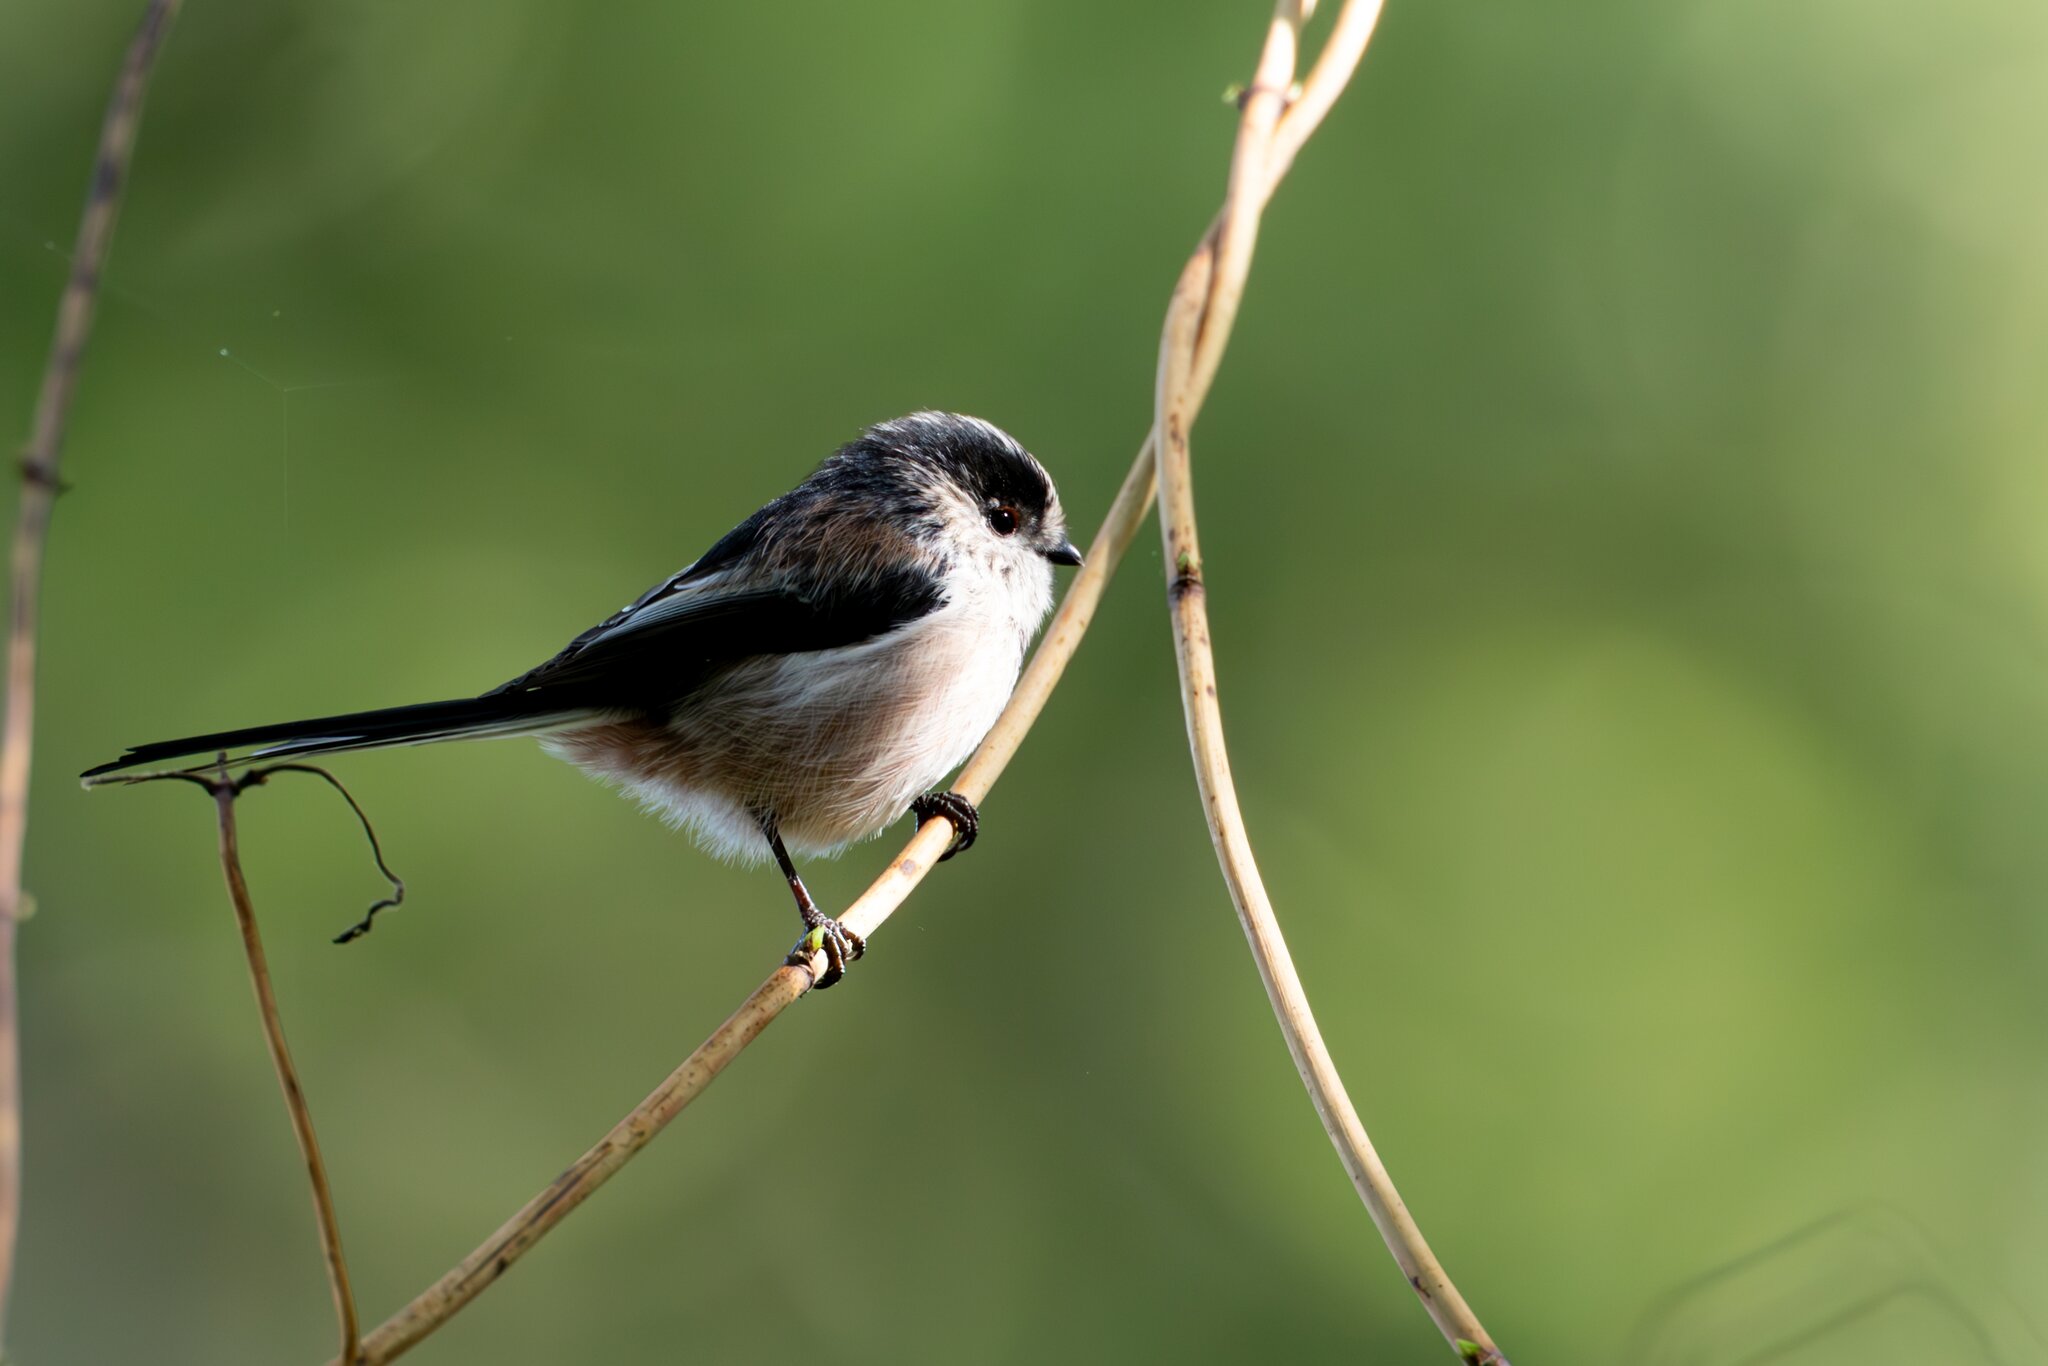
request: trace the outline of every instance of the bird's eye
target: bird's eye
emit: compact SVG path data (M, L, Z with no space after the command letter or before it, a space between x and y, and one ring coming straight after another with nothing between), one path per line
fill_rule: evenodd
M1019 523L1018 514L1014 508L1004 505L992 509L988 514L989 525L999 535L1007 536L1015 532Z

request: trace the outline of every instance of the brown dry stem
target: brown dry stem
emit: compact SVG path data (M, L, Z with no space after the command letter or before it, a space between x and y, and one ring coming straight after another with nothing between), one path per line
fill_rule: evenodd
M1188 432L1218 364L1250 267L1261 208L1315 122L1324 114L1360 59L1379 9L1378 0L1353 0L1345 6L1335 34L1298 95L1289 100L1300 28L1311 6L1300 0L1279 3L1255 83L1246 94L1231 180L1231 196L1217 225L1181 277L1163 330L1154 427L1162 435L1158 465L1160 521L1184 709L1203 807L1222 871L1289 1050L1333 1145L1395 1260L1454 1352L1475 1364L1506 1361L1434 1256L1370 1142L1318 1028L1256 863L1236 793L1223 733L1202 559L1193 500Z
M306 1169L342 1345L338 1361L354 1366L363 1360L358 1311L354 1300L331 1189L309 1106L287 1043L251 897L240 860L235 809L237 797L279 773L303 773L319 777L337 790L361 821L380 871L393 885L395 897L379 903L378 910L403 896L403 883L387 868L372 825L346 787L327 770L311 764L289 763L248 770L237 776L230 773L225 753L213 772L188 771L140 774L116 780L127 785L164 781L190 782L208 791L217 808L219 855L230 901L234 910L264 1036L288 1114Z
M14 950L15 928L24 911L23 869L34 718L40 582L53 503L59 488L64 437L139 123L143 101L161 43L178 11L180 0L152 0L127 53L104 117L92 178L83 209L28 440L21 457L22 486L11 558L11 595L4 718L0 718L0 1341L4 1341L4 1323L18 1235L21 1187L21 1122L18 1024Z

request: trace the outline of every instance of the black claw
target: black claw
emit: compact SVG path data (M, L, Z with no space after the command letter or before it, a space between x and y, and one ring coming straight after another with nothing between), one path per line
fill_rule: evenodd
M786 960L787 965L809 968L814 955L823 950L827 960L826 970L813 983L813 990L824 990L834 985L844 977L847 963L862 957L865 951L865 938L848 929L835 919L823 918L804 935L792 949Z
M812 958L822 951L828 963L823 974L814 974L813 989L825 989L837 983L845 974L845 964L864 956L866 940L818 908L798 874L782 841L775 818L769 814L762 817L762 828L777 863L787 881L806 927L806 933L791 950L785 961L787 965L811 969Z
M937 861L942 862L971 848L978 834L979 819L976 807L956 791L925 793L913 801L910 809L920 825L938 816L944 816L954 828L954 837Z

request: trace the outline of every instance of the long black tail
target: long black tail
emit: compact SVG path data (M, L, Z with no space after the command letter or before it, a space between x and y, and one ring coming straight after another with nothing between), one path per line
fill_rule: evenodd
M212 754L255 746L262 747L229 762L423 743L445 740L543 732L579 718L580 712L538 711L531 700L516 694L425 703L193 736L132 747L118 759L87 770L80 777L88 783L119 771L197 754Z

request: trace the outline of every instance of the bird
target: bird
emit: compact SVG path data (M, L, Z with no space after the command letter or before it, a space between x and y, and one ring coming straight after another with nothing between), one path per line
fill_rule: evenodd
M829 456L801 483L754 512L692 562L573 639L546 661L476 696L227 730L140 745L80 775L88 787L131 769L202 753L222 757L187 771L314 755L484 737L527 736L686 831L710 854L747 864L773 857L806 928L787 961L805 967L822 951L827 965L813 987L831 987L866 950L863 938L817 907L791 855L828 856L877 833L908 810L920 823L943 814L955 829L942 860L965 850L978 835L979 812L957 792L931 790L973 751L998 718L1016 684L1028 644L1052 606L1053 566L1081 566L1051 475L1020 442L989 422L957 413L925 411L873 425Z

